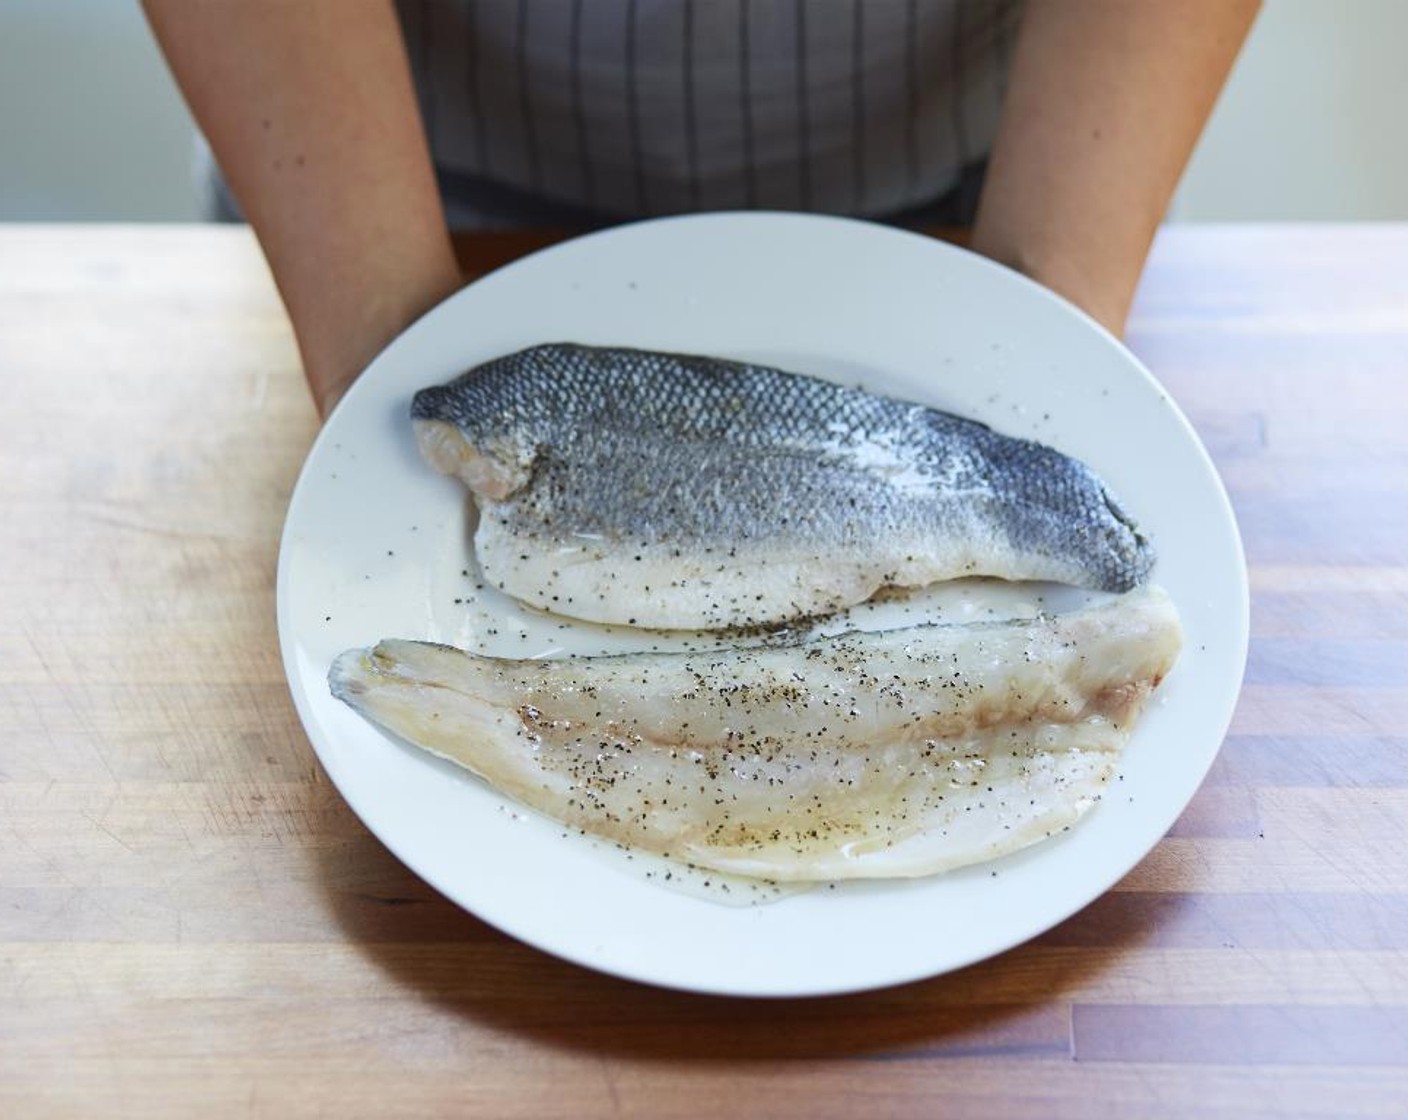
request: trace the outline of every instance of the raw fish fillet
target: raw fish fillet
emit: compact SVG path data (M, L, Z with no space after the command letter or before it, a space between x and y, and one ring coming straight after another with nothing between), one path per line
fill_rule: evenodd
M1172 666L1182 641L1176 611L1162 590L1148 588L1072 614L1014 621L847 633L792 645L538 661L499 660L429 643L395 640L342 654L330 670L331 691L368 719L425 749L467 767L503 793L557 820L605 838L722 871L789 881L925 875L1008 854L1070 825L1096 802L1149 695Z
M437 469L460 476L473 492L481 513L473 545L487 581L530 605L576 618L649 627L706 629L765 624L831 611L866 600L883 586L917 586L962 575L1054 581L1122 593L1142 583L1154 562L1151 546L1087 466L1044 445L1002 435L972 420L775 369L699 357L553 343L487 362L446 385L417 392L411 410L422 452Z

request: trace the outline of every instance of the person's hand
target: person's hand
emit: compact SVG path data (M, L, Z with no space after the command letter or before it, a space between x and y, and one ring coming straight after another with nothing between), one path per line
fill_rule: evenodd
M320 418L325 420L361 373L353 371L320 386L314 386L310 377L310 388L314 395L314 402Z
M1259 8L1259 0L1029 0L1021 24L1002 119L976 219L972 248L1027 274L1074 302L1117 335L1121 334L1150 245L1194 145Z
M374 356L407 325L461 285L417 106L400 29L391 0L243 0L239 3L144 0L146 12L173 72L241 206L257 234L293 324L313 399L324 417Z

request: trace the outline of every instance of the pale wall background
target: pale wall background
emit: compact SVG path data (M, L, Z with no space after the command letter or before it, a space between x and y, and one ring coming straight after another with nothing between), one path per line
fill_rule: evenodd
M1408 218L1408 69L1401 56L1408 39L1408 0L1266 0L1265 8L1181 187L1170 216L1177 220L1311 220ZM190 220L200 214L191 174L193 127L149 35L135 0L0 0L0 220Z

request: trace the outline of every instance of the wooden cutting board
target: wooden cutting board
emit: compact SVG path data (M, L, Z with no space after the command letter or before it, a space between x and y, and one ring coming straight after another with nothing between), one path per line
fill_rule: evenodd
M750 1002L667 993L588 973L519 945L459 910L407 872L350 814L321 773L289 702L274 632L274 575L282 515L316 425L282 309L251 237L239 227L0 227L0 929L0 1116L93 1115L855 1117L1405 1116L1408 1112L1408 226L1179 228L1160 237L1132 323L1130 341L1190 416L1226 479L1246 539L1253 595L1253 638L1244 694L1225 747L1203 790L1166 839L1116 889L1038 940L957 974L870 995L808 1001ZM504 234L465 248L478 269L552 238Z

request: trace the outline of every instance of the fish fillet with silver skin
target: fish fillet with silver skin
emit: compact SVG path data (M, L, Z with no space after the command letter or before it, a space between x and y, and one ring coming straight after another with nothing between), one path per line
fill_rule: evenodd
M1182 641L1177 615L1164 592L1148 587L1092 608L1053 617L962 625L929 625L883 632L852 632L795 644L685 653L645 653L544 661L493 659L434 644L397 640L342 654L329 672L332 692L371 721L426 750L464 765L502 793L559 821L607 839L717 870L784 881L922 876L1009 854L1072 824L1097 801L1152 690L1172 667Z
M1089 467L1042 444L1008 437L965 418L781 370L711 358L550 343L487 362L445 385L417 392L411 410L421 452L432 465L465 481L480 508L474 550L488 583L533 606L584 620L659 628L716 629L780 622L861 603L884 586L918 586L965 575L1054 581L1114 592L1127 591L1143 582L1154 560L1149 543Z

